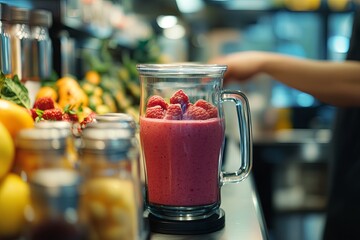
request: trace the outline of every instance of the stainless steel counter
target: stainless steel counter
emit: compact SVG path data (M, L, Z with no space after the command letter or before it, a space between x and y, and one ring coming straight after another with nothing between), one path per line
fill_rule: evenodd
M251 177L238 184L231 184L223 186L222 191L222 202L221 207L225 212L225 228L219 231L210 234L194 235L168 235L155 233L151 233L150 240L206 240L239 240L237 239L256 240L267 239L265 225L262 216L261 209L259 208L257 196L254 191L252 179Z
M210 234L196 235L168 235L155 233L151 233L150 240L220 240L236 240L240 239L255 240L267 239L267 234L265 225L254 186L253 180L251 174L248 178L239 184L230 184L223 186L221 191L222 195L222 200L221 207L225 212L225 228L219 231ZM236 146L231 143L230 142L229 147L228 155L231 160L227 163L233 165L232 170L236 164L231 161L237 161L238 154Z

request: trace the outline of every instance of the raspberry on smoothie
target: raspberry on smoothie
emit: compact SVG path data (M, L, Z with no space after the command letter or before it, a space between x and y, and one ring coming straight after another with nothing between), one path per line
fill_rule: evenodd
M160 119L164 118L170 120L205 120L211 118L218 118L218 111L216 107L210 103L202 99L200 99L194 103L189 102L189 98L184 91L180 89L174 93L170 99L170 104L167 103L161 96L155 95L152 96L148 99L145 117L150 118L155 118Z

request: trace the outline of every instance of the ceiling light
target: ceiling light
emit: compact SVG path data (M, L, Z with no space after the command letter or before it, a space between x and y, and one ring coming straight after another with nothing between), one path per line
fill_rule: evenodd
M176 3L180 12L185 13L192 13L197 12L203 9L205 5L203 1L204 0L176 0Z

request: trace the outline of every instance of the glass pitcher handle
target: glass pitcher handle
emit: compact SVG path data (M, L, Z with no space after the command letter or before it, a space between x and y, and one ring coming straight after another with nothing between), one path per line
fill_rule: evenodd
M221 93L221 98L223 102L228 101L235 103L237 113L237 117L239 129L240 139L240 166L238 170L234 172L221 172L221 184L233 183L237 183L243 180L247 177L251 170L252 166L252 134L250 112L249 103L247 98L244 93L240 91L230 90L223 90Z

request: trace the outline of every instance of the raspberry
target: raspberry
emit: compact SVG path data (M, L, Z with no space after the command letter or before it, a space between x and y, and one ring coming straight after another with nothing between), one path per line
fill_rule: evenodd
M181 90L179 90L173 94L173 95L170 99L170 103L173 104L180 104L184 112L188 106L189 102L189 98L188 97L184 92L184 91L180 89Z
M64 113L62 117L63 122L64 121L73 122L78 122L78 116L76 114Z
M205 120L210 118L210 117L207 111L204 109L200 107L196 106L189 106L183 116L183 119L186 120Z
M62 114L63 116L61 109L58 109L54 108L52 109L48 109L43 112L42 117L45 120L59 121L62 120Z
M162 97L157 95L155 95L151 96L148 100L147 104L147 108L152 107L159 105L160 106L164 109L166 110L168 106L168 105Z
M38 113L37 113L35 108L31 108L33 109L29 109L29 112L33 119L35 121L38 116Z
M150 107L146 109L146 112L145 117L150 118L155 118L160 119L164 118L165 114L165 112L163 108L161 106L157 105L157 106Z
M171 104L169 105L164 118L168 120L181 120L182 118L182 112L181 105L179 104Z
M200 99L196 102L195 102L194 106L200 107L206 110L210 117L210 118L214 118L218 117L218 111L216 107L210 103L202 99Z
M88 116L86 116L80 124L81 128L85 128L87 124L88 124L94 121L95 117L96 117L96 113L95 112L91 112Z
M52 98L48 97L40 97L42 98L38 98L35 102L33 108L39 109L42 110L53 109L55 108L54 104L54 100Z

